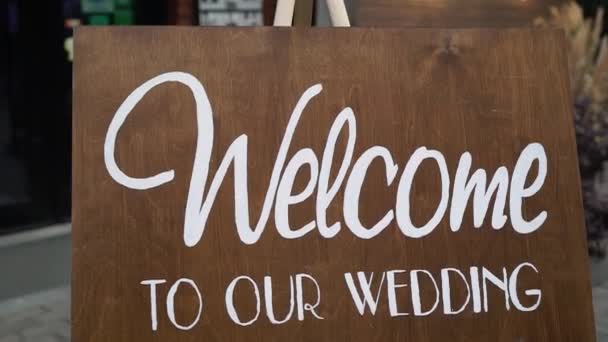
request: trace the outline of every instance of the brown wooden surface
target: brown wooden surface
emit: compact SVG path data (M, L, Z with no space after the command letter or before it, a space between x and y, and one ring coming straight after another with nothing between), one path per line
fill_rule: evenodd
M530 26L535 18L549 15L549 7L565 3L562 0L425 0L353 0L351 5L353 26L386 26L456 28L479 27L507 27Z
M75 56L73 167L73 342L198 341L548 341L595 341L591 297L563 38L560 31L498 30L445 30L265 28L87 28L76 31ZM182 240L184 212L197 134L192 93L184 86L173 83L156 87L136 106L119 133L116 154L118 163L129 176L142 177L175 168L175 181L147 191L130 190L113 181L104 167L103 142L111 118L126 96L146 80L170 70L193 73L204 85L214 110L215 137L209 178L213 176L228 146L239 134L248 134L250 208L253 223L257 221L272 168L289 116L304 89L321 82L325 90L310 102L299 123L288 157L300 148L311 147L320 160L330 126L340 109L351 105L357 117L357 139L354 158L373 145L387 146L401 171L412 152L420 145L439 150L445 155L452 179L461 152L473 153L473 166L486 168L491 175L501 164L512 170L520 151L530 142L542 142L548 154L548 174L541 192L524 202L527 216L547 209L548 219L538 231L528 235L515 234L509 222L500 232L490 227L488 214L481 229L473 229L471 213L468 209L460 232L450 232L447 213L435 231L422 239L404 238L394 222L374 240L359 240L346 227L333 239L322 239L316 230L298 240L285 240L277 234L272 215L259 242L247 246L239 241L234 224L232 168L227 174L212 210L202 242L189 249ZM385 290L375 316L359 316L344 283L344 272L425 269L435 272L444 267L484 266L495 272L505 265L509 269L526 260L536 264L541 275L524 281L543 290L541 306L533 312L506 311L500 291L490 288L488 313L447 316L438 311L427 317L389 317ZM263 276L273 275L277 316L287 311L288 275L301 272L315 276L322 290L320 313L325 319L292 320L282 325L271 325L262 311L259 321L250 327L239 327L229 320L224 305L224 292L231 279L247 273L261 285ZM163 302L170 285L182 276L195 280L205 299L203 319L191 332L179 331L169 323ZM387 188L381 163L371 165L362 193L360 211L362 221L370 225L395 205L396 182ZM437 167L425 162L417 177L412 197L414 222L421 223L434 212L439 192ZM150 330L149 289L139 284L142 279L164 278L169 282L159 288L159 325L156 333ZM196 310L193 291L181 289L176 300L177 321L188 323ZM291 225L299 226L315 218L314 196L290 210ZM343 187L328 210L328 222L342 221ZM254 308L246 290L236 296L250 311ZM295 189L302 189L309 173L299 173ZM344 151L344 136L335 151ZM408 300L402 310L412 312Z

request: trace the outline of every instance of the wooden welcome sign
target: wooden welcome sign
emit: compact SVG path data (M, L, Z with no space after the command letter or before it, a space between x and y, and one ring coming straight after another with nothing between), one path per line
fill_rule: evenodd
M85 28L77 30L74 98L73 309L73 338L77 341L527 341L595 341L582 211L562 33L558 31L502 30L251 28L147 28Z

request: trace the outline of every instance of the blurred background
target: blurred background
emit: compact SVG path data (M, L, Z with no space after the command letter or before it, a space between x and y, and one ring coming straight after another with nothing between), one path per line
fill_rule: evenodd
M47 341L69 341L69 291L71 254L70 213L72 42L73 28L82 25L228 25L249 26L268 25L272 23L276 1L262 0L0 0L0 342ZM608 0L583 0L576 2L551 0L346 0L352 26L457 27L535 27L557 26L565 29L568 36L574 122L576 130L585 208L596 321L599 341L608 341L608 262L605 257L608 225L608 41L604 36L608 23L603 20L603 8ZM320 26L329 26L328 12L324 1L296 0L296 20Z

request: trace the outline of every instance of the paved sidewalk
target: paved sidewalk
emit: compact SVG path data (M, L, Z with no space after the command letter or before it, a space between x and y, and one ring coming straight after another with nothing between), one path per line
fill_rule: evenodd
M0 342L70 342L69 294L69 287L63 287L0 303ZM593 297L597 328L598 342L608 342L608 280L593 289Z
M593 288L593 300L595 315L596 326L597 336L597 342L608 342L608 280L599 286Z
M69 287L62 287L0 303L0 342L70 342L70 317L69 319L70 304Z

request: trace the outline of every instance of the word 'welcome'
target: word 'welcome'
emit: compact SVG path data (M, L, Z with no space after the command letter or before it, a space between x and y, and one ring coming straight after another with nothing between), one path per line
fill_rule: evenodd
M146 191L174 180L174 170L169 170L146 178L136 178L126 175L118 166L115 159L115 145L118 132L129 114L137 104L152 88L167 82L178 82L190 88L195 101L198 133L193 167L185 212L184 241L187 246L194 246L200 241L218 190L231 164L233 164L234 178L235 222L240 240L246 244L254 244L259 240L274 206L275 223L279 234L288 239L298 238L316 229L323 238L331 238L341 230L341 222L328 224L325 212L345 181L343 211L344 223L353 234L362 239L369 239L379 234L395 220L402 233L407 237L420 238L429 234L437 227L450 205L449 222L452 231L459 231L468 200L473 195L474 227L481 227L494 194L495 198L491 222L493 229L503 228L508 218L504 211L508 196L509 217L513 228L517 233L526 234L536 231L547 219L547 212L543 211L530 220L523 217L522 211L523 199L532 196L540 190L545 181L547 170L547 158L543 145L533 142L522 149L511 176L506 166L499 166L489 182L485 169L477 169L470 175L472 160L471 153L463 152L458 163L450 196L450 177L444 155L439 151L420 147L415 150L405 165L399 179L395 205L371 227L364 226L359 219L359 196L369 166L376 158L385 164L386 185L394 184L399 168L388 149L381 146L369 147L354 163L347 180L346 175L351 166L356 139L356 118L351 108L346 107L337 116L330 129L321 162L311 148L303 148L296 152L286 164L288 150L299 120L309 101L323 90L319 83L307 89L296 104L289 120L275 161L259 219L255 227L250 226L249 211L247 163L248 137L244 134L237 137L229 147L205 194L214 137L212 108L203 85L192 75L181 72L169 72L157 76L147 81L134 90L119 107L108 128L104 146L104 158L106 167L113 180L128 188ZM414 226L410 216L410 192L417 169L425 159L435 160L440 173L441 197L433 216L423 226ZM315 193L316 186L316 218L301 227L292 227L289 222L288 207L302 202ZM330 171L339 134L343 129L347 129L347 144L336 178L330 181ZM299 168L310 168L310 177L304 190L296 194L291 193ZM534 161L539 162L537 175L528 187L525 183Z

